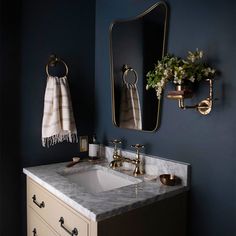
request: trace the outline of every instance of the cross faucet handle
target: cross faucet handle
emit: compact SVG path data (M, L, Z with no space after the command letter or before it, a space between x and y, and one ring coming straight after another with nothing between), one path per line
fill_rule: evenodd
M134 144L136 145L132 145L130 146L136 149L137 150L141 150L139 149L144 148L144 145L138 144Z
M115 144L118 145L116 144L121 144L122 143L121 140L113 139L115 140L112 140L109 142L115 145Z
M140 149L145 147L143 146L145 145L138 144L134 144L136 145L132 145L130 146L136 149L136 157L133 161L134 165L135 163L135 168L133 174L135 176L137 176L143 174L143 172L140 167L141 167L140 153Z
M111 141L110 142L114 145L113 156L113 160L110 164L110 167L114 169L121 166L122 164L121 160L121 156L119 154L118 150L117 145L123 143L119 140L115 139Z
M130 146L136 149L136 150L137 159L139 160L140 159L139 155L140 151L140 149L144 148L144 145L138 144L134 144L136 145L132 145Z
M121 140L113 139L115 140L112 140L109 142L113 144L115 149L117 149L117 145L122 143Z

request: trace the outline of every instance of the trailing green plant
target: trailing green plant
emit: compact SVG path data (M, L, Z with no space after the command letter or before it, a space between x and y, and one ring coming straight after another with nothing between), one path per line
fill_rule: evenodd
M187 81L194 83L208 78L212 78L216 75L216 70L210 67L202 61L203 55L203 51L199 51L198 49L194 52L189 51L186 59L184 59L168 54L158 61L153 70L149 71L146 76L147 78L147 82L146 89L154 88L156 90L157 98L160 99L163 89L167 82L172 82L180 85Z

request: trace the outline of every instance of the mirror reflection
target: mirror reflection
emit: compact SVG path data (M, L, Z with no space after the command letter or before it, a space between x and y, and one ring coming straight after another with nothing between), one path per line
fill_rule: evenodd
M112 110L113 122L117 127L140 130L153 131L157 129L159 123L160 103L157 99L154 91L146 90L146 75L148 71L152 69L159 59L161 59L164 53L167 15L167 5L163 2L159 2L140 15L133 19L125 20L118 20L112 23L110 29L111 72L112 92Z

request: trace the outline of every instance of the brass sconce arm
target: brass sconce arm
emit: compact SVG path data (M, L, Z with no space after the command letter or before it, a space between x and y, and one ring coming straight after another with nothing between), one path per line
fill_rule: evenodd
M189 106L190 105L185 105L184 100L184 98L182 98L178 99L179 104L178 102L179 109L180 108L185 110L186 109L194 109L198 107L198 104Z
M209 96L205 99L201 101L197 104L193 105L185 105L185 99L191 97L189 94L184 91L181 90L181 87L177 87L177 91L173 94L169 93L166 98L178 100L178 104L179 108L184 109L182 110L189 109L195 109L200 113L203 115L206 115L210 113L212 109L213 103L213 83L212 79L208 79L205 81L209 82Z

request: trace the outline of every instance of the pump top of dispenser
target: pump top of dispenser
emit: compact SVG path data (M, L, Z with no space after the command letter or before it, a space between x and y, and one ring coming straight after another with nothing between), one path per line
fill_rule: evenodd
M93 133L92 139L92 143L95 144L97 143L96 135L94 134Z

